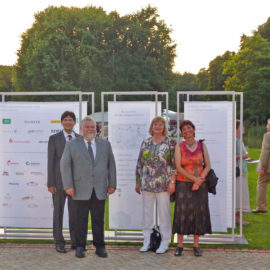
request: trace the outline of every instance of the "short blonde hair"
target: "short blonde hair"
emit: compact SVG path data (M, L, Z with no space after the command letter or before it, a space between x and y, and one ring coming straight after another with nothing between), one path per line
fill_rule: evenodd
M168 134L168 130L167 123L164 118L160 116L157 116L153 118L150 125L149 132L150 135L153 136L153 131L152 131L154 123L158 122L162 122L164 125L164 129L162 134L165 136L169 135Z

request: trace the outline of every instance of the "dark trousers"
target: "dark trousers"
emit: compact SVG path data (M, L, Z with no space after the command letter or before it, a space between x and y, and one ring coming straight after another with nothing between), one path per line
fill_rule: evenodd
M54 208L53 209L53 233L54 241L56 246L63 246L65 245L65 241L64 239L62 230L63 226L63 222L64 208L66 200L66 197L68 197L68 202L69 224L69 229L71 241L71 245L75 245L76 241L75 240L75 222L76 222L74 202L71 198L71 197L66 194L64 190L62 190L58 189L56 193L52 195Z
M95 190L93 190L90 200L74 200L74 205L75 203L77 221L75 230L76 246L85 248L86 244L88 228L88 224L89 212L90 210L91 216L92 229L93 239L93 244L96 248L105 247L104 236L104 220L105 204L105 200L98 200L95 193Z

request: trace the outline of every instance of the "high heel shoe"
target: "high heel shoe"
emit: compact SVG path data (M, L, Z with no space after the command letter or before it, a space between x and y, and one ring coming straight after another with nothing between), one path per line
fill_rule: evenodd
M194 256L202 256L202 253L199 247L193 247Z
M174 254L176 256L181 256L182 255L183 247L177 247Z

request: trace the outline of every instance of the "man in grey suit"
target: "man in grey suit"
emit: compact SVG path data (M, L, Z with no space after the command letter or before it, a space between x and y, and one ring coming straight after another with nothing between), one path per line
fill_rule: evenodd
M260 156L259 164L257 169L259 173L259 176L257 182L257 201L256 199L257 208L251 211L255 214L262 213L267 213L267 186L270 182L270 117L267 121L267 131L264 135L262 144L262 148Z
M47 186L50 193L52 193L53 205L53 235L56 248L56 251L62 253L66 253L65 242L62 231L63 224L63 220L64 208L67 195L63 188L62 179L60 171L60 160L65 147L66 143L78 136L80 136L73 131L73 128L76 123L75 113L69 111L65 111L61 116L61 123L63 127L63 131L60 132L49 137L48 148L48 173ZM73 247L75 250L75 242L74 221L75 223L74 211L72 205L72 199L68 195L69 226L72 249Z
M93 239L93 243L96 248L96 254L100 257L107 257L107 253L105 249L104 234L104 219L105 201L107 196L115 192L116 186L116 167L113 153L109 142L100 138L96 137L96 123L94 119L88 116L82 120L81 129L83 137L76 138L66 145L64 152L62 156L60 165L64 189L68 195L72 196L76 211L76 224L75 228L76 248L76 257L83 258L86 244L88 228L88 222L89 210L91 215Z

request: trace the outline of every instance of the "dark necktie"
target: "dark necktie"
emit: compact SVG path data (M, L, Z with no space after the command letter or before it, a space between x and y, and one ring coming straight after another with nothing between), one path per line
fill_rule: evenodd
M88 142L88 151L92 160L94 161L94 156L93 151L91 146L91 142Z
M72 136L70 135L67 136L69 141L73 140L72 139Z

